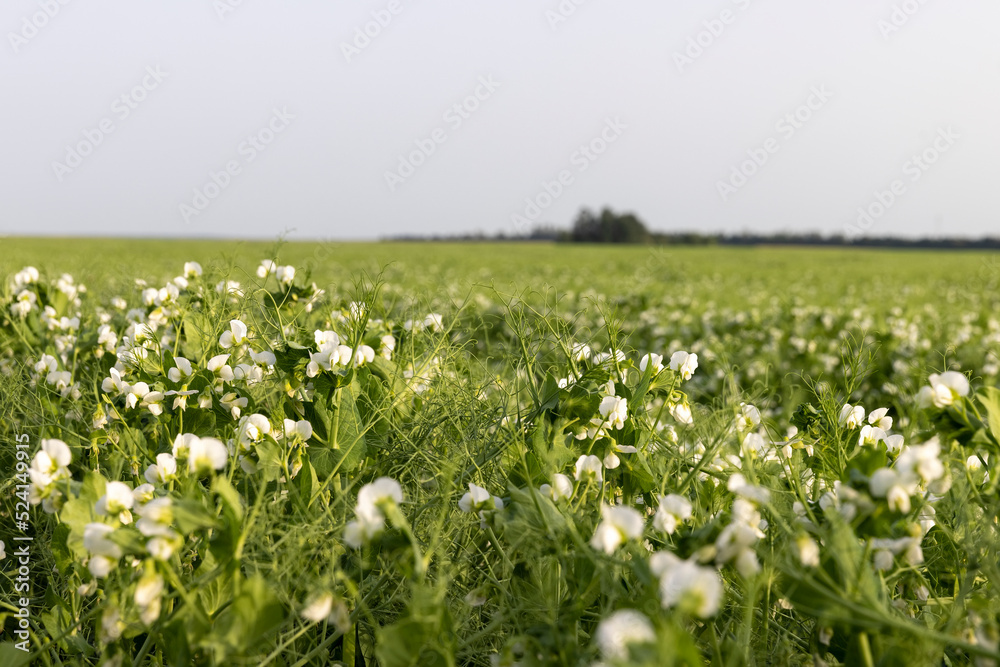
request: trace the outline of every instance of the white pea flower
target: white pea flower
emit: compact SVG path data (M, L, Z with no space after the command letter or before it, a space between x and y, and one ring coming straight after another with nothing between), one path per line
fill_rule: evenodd
M105 494L98 499L93 510L99 515L117 517L122 524L129 524L133 521L130 510L133 506L134 500L132 489L123 482L111 481L106 484Z
M102 324L98 329L98 339L97 341L98 347L95 351L95 356L99 353L101 357L106 352L111 353L115 351L118 341L118 334L107 324Z
M248 330L246 324L237 319L230 320L230 329L226 331L220 336L219 343L222 348L227 349L244 344L247 340Z
M13 276L12 288L16 289L21 288L27 285L38 283L40 275L38 269L32 266L27 266Z
M693 353L690 354L685 351L677 351L672 354L670 361L670 368L681 375L683 380L690 380L693 374L698 367L698 355Z
M880 408L871 412L868 417L869 424L886 432L887 432L892 428L893 422L892 417L887 416L888 408Z
M126 408L133 408L137 406L150 391L148 384L142 381L130 386L126 390Z
M50 463L53 471L57 468L65 468L71 463L72 457L71 452L67 444L61 440L55 439L43 439L41 442L41 448L39 454L44 454L46 458ZM38 458L38 454L36 454L36 459Z
M624 422L628 419L627 406L627 399L615 396L605 396L602 400L599 407L599 411L605 422L612 428L621 430L624 426Z
M670 552L662 551L652 555L649 562L651 570L660 580L660 592L662 606L667 609L677 607L700 618L708 618L715 615L720 609L724 591L721 578L714 568L701 566L690 560L682 560Z
M273 260L265 259L261 263L256 272L258 277L263 279L270 275L274 274L277 270L278 266Z
M303 420L295 421L286 418L283 422L284 432L284 437L288 439L295 439L303 441L309 440L313 434L313 428L311 424L308 420Z
M181 357L173 357L175 365L176 366L168 370L168 377L173 383L178 383L184 378L190 377L193 373L193 368L191 362L185 358Z
M737 417L736 424L738 431L750 431L754 429L760 424L761 418L759 410L753 405L745 403L740 403L740 413Z
M600 459L593 455L581 455L578 459L575 465L575 479L578 481L591 480L599 484L602 480L603 467Z
M873 497L886 498L890 510L902 513L908 513L911 508L910 494L916 490L916 482L901 475L895 469L887 468L881 468L873 473L869 481L869 488Z
M296 271L295 267L289 265L287 266L278 266L275 272L279 283L286 285L291 284L294 280Z
M176 478L177 470L177 463L175 457L169 453L161 453L156 456L156 463L149 466L144 473L144 478L151 484L164 484Z
M110 377L104 379L102 383L102 390L106 393L114 393L115 396L128 392L129 388L129 384L124 382L118 369L114 367L109 370Z
M355 511L359 515L368 517L385 516L379 506L387 504L400 504L403 500L403 493L399 482L391 478L381 477L372 482L363 486L359 492Z
M384 529L386 516L383 510L402 503L403 499L402 489L397 481L387 477L381 477L370 483L363 486L358 495L358 499L355 509L356 520L350 522L345 526L344 539L349 546L356 549L369 542Z
M170 537L174 534L171 528L173 517L172 500L168 497L159 497L151 500L136 510L140 517L136 523L136 527L145 537Z
M652 365L652 374L655 375L661 372L663 365L663 356L655 353L651 353L643 356L640 361L639 366L640 371L645 372L648 366Z
M141 505L150 501L154 498L155 488L151 483L145 483L136 487L132 492L134 503Z
M264 376L263 371L259 366L243 363L233 368L234 380L242 381L249 385L257 384L262 381Z
M840 424L845 426L850 429L858 428L863 424L865 416L865 410L863 406L857 405L845 404L842 408L839 419Z
M43 504L43 509L49 513L55 513L62 498L62 494L53 485L60 480L67 479L71 476L67 467L72 459L70 449L63 441L55 439L42 439L40 450L35 454L28 469L28 473L31 483L29 490L29 502L34 505Z
M185 277L190 278L200 277L203 273L202 265L195 261L185 262L183 272Z
M626 506L615 506L603 505L601 509L602 519L589 543L594 549L602 551L607 554L611 554L626 541L638 539L642 534L644 527L643 517L637 510Z
M652 644L657 640L652 624L645 615L635 609L622 609L612 613L598 625L595 635L596 642L602 654L606 659L618 661L628 660L631 646L637 644Z
M742 576L749 577L759 572L760 566L753 548L757 541L764 536L761 527L763 523L753 504L743 498L739 498L733 503L732 514L732 522L722 530L716 541L716 562L720 564L733 562Z
M271 429L271 425L266 416L258 413L254 413L240 418L237 427L237 439L241 446L247 448L250 444L259 442L264 436L270 433Z
M807 567L818 567L820 563L820 550L817 542L809 536L804 534L796 538L796 545L800 562Z
M354 354L353 364L356 368L367 363L371 363L374 360L375 354L374 350L370 346L362 344L357 347Z
M436 333L443 329L443 316L437 313L433 313L426 316L423 323L425 327Z
M163 409L162 402L165 396L162 392L156 391L150 391L143 394L140 406L145 407L150 411L150 413L157 416L163 413Z
M199 437L190 433L180 434L176 436L172 446L172 453L175 459L181 461L186 461L191 444Z
M219 404L229 410L233 419L239 419L241 414L242 409L247 407L248 403L248 398L244 397L240 397L236 392L228 392L219 399Z
M338 347L341 343L339 335L333 331L329 330L316 330L314 333L314 339L317 346L320 350Z
M146 549L150 556L159 561L168 561L183 543L180 536L170 530L167 535L153 537L146 543Z
M904 442L904 438L900 433L886 436L883 440L889 453L896 453L902 450Z
M970 471L975 472L983 469L983 460L989 461L989 454L983 454L981 459L979 455L973 454L966 459L965 466Z
M379 355L386 360L391 360L394 351L396 346L396 338L390 334L386 334L381 337L380 342Z
M936 436L922 445L911 446L902 451L895 464L897 469L904 475L912 471L925 483L933 482L943 477L945 473L945 468L939 457L941 449L940 439Z
M40 375L58 371L58 360L54 357L47 354L43 354L40 360L34 366L35 371Z
M122 556L122 549L107 537L114 531L114 527L101 523L89 523L84 527L83 542L84 548L92 555L88 566L92 574L99 579L106 576Z
M319 623L325 620L330 616L333 606L333 596L329 593L324 593L313 598L300 613L302 617L311 622L315 623Z
M593 353L591 348L588 344L578 343L573 346L571 353L573 360L577 362L585 361L590 359Z
M951 405L960 398L968 395L970 390L969 382L964 374L953 371L949 371L939 374L933 374L929 376L929 385L922 388L917 396L918 405L923 408L933 407L938 408L945 408Z
M230 357L229 353L213 356L207 363L206 368L224 382L231 382L234 378L234 373L231 367L226 363Z
M164 581L162 577L154 572L149 572L140 579L136 586L134 594L134 600L140 611L140 619L146 626L150 626L160 616L161 604L161 596L164 589Z
M274 366L276 362L276 356L271 350L264 350L260 352L251 352L251 357L255 364L267 367Z
M467 513L476 510L483 509L492 504L492 495L484 488L470 482L469 487L469 492L465 493L459 501L458 505L460 510Z
M210 437L203 437L195 440L190 444L188 452L188 464L189 472L198 476L203 476L212 472L224 469L228 458L228 451L226 447L220 440Z
M541 485L540 490L541 492L549 495L553 501L558 501L564 499L569 499L573 493L573 481L567 476L560 473L553 474L552 485L546 484Z
M733 473L727 481L727 486L728 490L745 499L762 504L769 502L770 496L770 491L766 488L749 483L741 473ZM738 507L742 508L743 504Z
M345 543L353 549L359 549L380 534L384 528L384 517L374 520L352 520L345 525L343 537Z
M470 491L463 495L458 504L461 511L466 512L474 512L478 514L481 528L485 529L487 525L486 520L486 513L493 510L500 510L504 507L502 499L491 495L486 489L471 483L469 485Z
M692 425L694 422L690 404L686 402L680 403L669 403L669 410L672 417L678 422L685 425Z
M859 438L859 444L863 446L868 445L876 445L887 438L886 432L881 428L868 424L862 426Z
M675 494L670 494L665 496L659 496L659 505L653 520L653 527L662 532L673 535L678 525L691 518L693 508L691 502L685 497Z

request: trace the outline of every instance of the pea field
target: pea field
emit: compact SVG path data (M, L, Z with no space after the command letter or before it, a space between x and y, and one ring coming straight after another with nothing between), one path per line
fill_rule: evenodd
M1 238L0 257L0 665L376 665L505 666L524 665L978 665L1000 665L1000 261L992 253L760 247L613 246L533 243L313 243Z

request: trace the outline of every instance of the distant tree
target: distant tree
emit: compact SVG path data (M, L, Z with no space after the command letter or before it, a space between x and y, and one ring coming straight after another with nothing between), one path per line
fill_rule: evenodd
M569 238L575 242L606 243L649 243L652 239L651 235L642 222L633 213L617 214L608 208L604 208L599 216L595 216L589 209L585 208L580 211L575 221Z

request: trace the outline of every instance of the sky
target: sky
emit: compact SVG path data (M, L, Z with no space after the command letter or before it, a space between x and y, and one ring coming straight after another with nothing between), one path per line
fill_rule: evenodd
M871 0L715 0L709 1L511 0L461 3L430 0L323 1L185 0L176 2L5 0L0 7L0 236L63 235L345 240L473 232L517 234L540 225L569 226L581 207L630 211L656 231L823 233L853 236L998 236L996 182L1000 152L1000 4L993 1Z

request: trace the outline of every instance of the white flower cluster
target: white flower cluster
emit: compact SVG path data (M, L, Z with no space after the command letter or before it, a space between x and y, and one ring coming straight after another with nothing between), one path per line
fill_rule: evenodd
M344 541L352 548L359 549L383 532L388 512L403 502L403 494L401 486L397 481L387 477L380 477L373 482L363 486L359 492L355 510L355 520L349 521L344 530Z
M933 374L929 376L929 385L922 387L917 395L917 404L924 409L932 407L942 409L950 406L960 398L968 395L970 390L969 382L964 374L954 371L947 371L940 374Z
M43 439L39 450L32 459L28 472L30 481L29 496L29 502L34 505L42 504L44 511L51 514L58 510L65 496L57 487L60 480L66 480L71 477L68 467L72 460L71 451L64 441L56 439Z
M322 371L332 372L336 373L351 366L358 367L373 361L376 353L370 346L362 344L353 351L351 347L342 344L339 335L333 331L328 330L324 331L317 330L314 334L314 339L319 351L309 355L310 359L306 369L306 374L310 377L316 377Z
M891 510L905 514L911 511L911 497L923 488L939 493L946 491L948 486L944 465L940 459L941 447L940 439L936 436L922 445L904 447L892 467L881 468L872 474L869 485L872 496L879 498L885 498Z
M867 423L865 423L865 408L860 405L845 404L842 408L839 417L840 424L851 430L859 429L858 444L862 446L875 446L883 442L889 452L898 452L903 445L904 437L899 434L889 434L893 424L893 419L887 415L889 408L880 408L873 411L868 415Z

